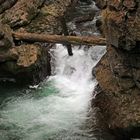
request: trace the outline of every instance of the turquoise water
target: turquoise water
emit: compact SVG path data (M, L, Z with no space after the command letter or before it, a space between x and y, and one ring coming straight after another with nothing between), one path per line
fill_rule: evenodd
M1 87L1 95L0 99L1 103L0 118L0 140L90 140L94 138L88 133L88 129L84 129L84 124L88 118L87 114L90 106L90 102L93 89L96 84L96 80L92 78L91 71L95 64L99 61L100 57L104 54L105 48L100 46L88 48L83 46L79 48L78 46L74 47L73 50L74 55L71 57L67 55L67 51L65 47L58 44L57 47L52 49L50 53L52 57L52 75L47 79L38 85L30 86L30 88L13 88L13 86L9 86L9 88Z
M35 135L34 132L36 129L41 131L41 130L43 127L43 125L38 124L40 123L30 124L33 118L34 119L41 113L43 113L43 106L44 104L44 108L46 102L42 103L44 98L44 102L47 96L55 95L59 93L59 90L55 88L53 81L45 81L47 82L43 82L41 86L37 89L32 90L30 89L25 89L19 88L21 89L13 88L12 87L8 89L3 88L3 92L7 93L7 95L3 96L5 97L1 96L1 101L3 98L3 102L1 103L0 120L0 140L15 140L26 139L31 140L29 139L34 139L34 136L30 138L29 134L30 135ZM40 134L36 137L43 139L40 137L45 137L44 135L40 136ZM49 133L45 135L48 137ZM31 128L30 126L31 124Z

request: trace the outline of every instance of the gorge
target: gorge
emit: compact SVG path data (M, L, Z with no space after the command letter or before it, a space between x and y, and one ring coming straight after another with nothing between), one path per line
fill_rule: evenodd
M140 47L140 4L139 0L95 0L95 2L92 0L34 0L20 0L7 1L0 0L0 94L0 139L3 140L133 140L140 139L140 110L139 106L140 98ZM12 32L47 34L54 35L54 34L61 35L65 34L63 28L62 17L65 18L69 34L73 36L101 36L105 37L107 42L106 46L76 45L72 45L73 52L73 56L68 56L66 46L66 44L42 43L36 42L15 40L12 36Z

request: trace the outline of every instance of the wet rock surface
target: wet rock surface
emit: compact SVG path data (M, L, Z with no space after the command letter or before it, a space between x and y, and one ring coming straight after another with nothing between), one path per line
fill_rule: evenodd
M29 84L30 83L37 84L41 80L42 80L51 73L50 64L50 60L49 49L47 48L48 44L44 44L38 43L33 44L32 42L24 42L16 41L18 42L13 41L11 31L27 32L43 33L50 34L61 34L62 30L61 24L59 18L64 15L67 9L74 1L68 0L64 0L66 1L61 0L51 1L48 3L44 0L29 0L28 2L25 0L16 0L10 1L6 0L6 1L1 0L0 3L0 40L0 79L6 79L13 78L19 83Z
M97 80L98 80L100 88L103 89L101 93L97 95L93 102L94 106L98 107L102 113L106 122L106 127L112 131L116 135L120 135L118 139L123 139L140 138L140 135L135 135L136 131L139 130L140 122L140 111L139 107L140 97L140 80L139 82L140 74L140 15L140 2L136 0L114 0L110 1L102 0L96 0L97 6L102 9L102 18L104 33L107 40L107 52L100 61L97 65L95 71Z

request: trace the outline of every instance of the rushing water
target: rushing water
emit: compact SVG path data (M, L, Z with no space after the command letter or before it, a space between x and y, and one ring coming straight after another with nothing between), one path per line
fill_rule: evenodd
M74 56L68 56L67 51L65 47L57 43L56 47L50 49L52 70L52 75L44 81L38 85L25 89L19 88L15 88L8 86L0 87L0 140L95 140L95 137L89 133L89 130L85 126L86 120L90 118L88 118L88 112L90 108L90 101L92 97L92 93L96 84L96 81L92 75L92 70L101 57L105 51L105 47L101 46L92 47L86 46L77 46L73 47ZM96 18L91 21L74 25L73 18L81 15L85 15L93 10L97 10L92 0L91 3L87 3L83 2L78 5L73 13L70 14L74 16L69 20L68 26L78 34L89 35L97 34L95 26L94 28Z
M74 54L72 57L67 55L67 51L65 47L59 44L55 48L51 49L52 61L52 67L53 71L52 75L45 81L41 83L38 87L36 86L37 89L27 90L12 91L12 95L5 98L1 104L0 117L0 140L63 140L83 140L94 139L89 136L86 131L82 126L87 118L87 114L92 92L96 84L96 80L92 76L91 72L93 67L98 61L103 54L105 49L101 46L93 47L88 48L83 46L81 47L76 46L72 49Z

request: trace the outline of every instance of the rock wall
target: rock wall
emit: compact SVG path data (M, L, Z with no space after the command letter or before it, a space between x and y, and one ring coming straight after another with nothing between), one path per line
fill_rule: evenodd
M102 19L103 25L102 27L104 31L105 36L107 40L107 52L96 66L96 77L99 83L99 85L102 91L98 94L93 102L93 106L99 108L102 113L104 119L106 123L106 127L114 132L120 132L122 136L122 139L127 139L135 137L140 137L140 135L136 134L136 131L133 130L140 127L140 110L139 106L140 100L140 1L138 0L96 0L96 4L102 11Z
M0 0L0 80L4 80L9 78L13 78L19 83L37 83L41 80L45 78L51 73L50 64L50 56L48 52L49 48L45 48L50 44L35 43L29 42L22 42L18 41L18 42L13 41L11 33L12 31L25 32L31 32L51 34L60 34L62 31L61 23L59 19L60 17L64 16L65 13L71 5L71 4L75 2L74 0L58 0L50 2L49 3L44 0L27 0L13 0L12 1L6 0L7 1Z

